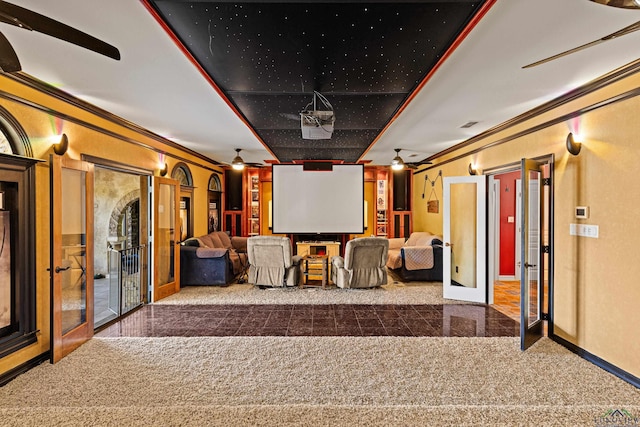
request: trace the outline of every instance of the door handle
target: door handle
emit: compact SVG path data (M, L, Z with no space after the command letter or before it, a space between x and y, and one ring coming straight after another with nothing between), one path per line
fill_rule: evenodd
M533 268L538 266L536 265L535 265L526 263L524 264L525 268Z
M452 247L454 245L448 242L446 242L445 241L444 246L448 247Z
M71 268L69 267L71 266L63 267L56 266L54 271L56 272L54 273L59 273L67 270Z

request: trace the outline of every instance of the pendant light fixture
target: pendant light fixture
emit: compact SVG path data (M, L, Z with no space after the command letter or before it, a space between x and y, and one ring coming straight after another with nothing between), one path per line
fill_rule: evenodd
M399 151L400 153L401 149L393 149L396 151L396 155L393 159L391 163L391 168L396 171L398 171L404 169L405 165L405 164L403 160L399 155Z
M231 164L233 169L238 170L243 170L245 166L245 164L242 158L240 157L240 153L241 149L235 149L235 150L237 154L235 158L233 159Z

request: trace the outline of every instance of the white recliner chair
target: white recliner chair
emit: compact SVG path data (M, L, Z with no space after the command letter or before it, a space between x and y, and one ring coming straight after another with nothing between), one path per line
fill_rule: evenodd
M261 287L267 286L274 287L288 287L297 286L302 276L300 270L300 257L292 255L292 247L290 239L286 237L270 236L255 236L247 238L247 252L249 265L248 276L248 283Z
M340 288L369 288L381 286L387 283L387 273L386 264L389 245L388 239L379 237L367 237L363 238L358 238L348 241L345 247L345 257L336 256L331 259L332 265L331 273L333 282Z

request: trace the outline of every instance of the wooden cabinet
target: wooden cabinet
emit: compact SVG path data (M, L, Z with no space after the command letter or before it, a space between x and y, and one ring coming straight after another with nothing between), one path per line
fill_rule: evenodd
M242 171L224 170L224 191L220 202L212 198L213 191L209 190L210 202L210 223L215 224L216 207L219 203L224 209L222 213L222 222L218 228L228 232L234 236L271 235L272 168L246 168ZM389 172L388 167L370 167L365 167L365 211L364 232L352 235L351 238L372 236L391 237L409 235L411 230L410 196L411 192L411 171L405 171L397 176ZM333 235L317 239L333 239ZM343 245L349 239L343 239ZM310 235L303 238L314 238ZM334 255L339 255L338 249Z
M233 236L256 236L261 234L261 224L260 219L261 205L259 169L245 168L243 171L225 170L225 207L223 225L222 229L228 232Z
M388 215L388 202L389 198L387 189L388 185L388 174L386 170L376 170L376 184L375 195L376 207L375 226L372 234L382 237L387 237L389 232L388 223L389 220Z
M328 258L328 278L331 279L331 257L340 255L340 242L317 241L319 242L297 242L296 254L303 257L307 255L326 255ZM314 280L322 280L322 275L317 276L309 275L308 278Z
M260 235L261 230L260 219L260 195L259 174L258 170L249 170L248 175L248 185L247 210L248 226L247 228L249 236L255 236Z

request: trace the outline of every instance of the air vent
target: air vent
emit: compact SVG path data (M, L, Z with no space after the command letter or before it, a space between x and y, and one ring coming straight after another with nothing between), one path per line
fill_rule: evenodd
M469 128L477 124L479 122L475 121L470 121L461 126L461 128Z

